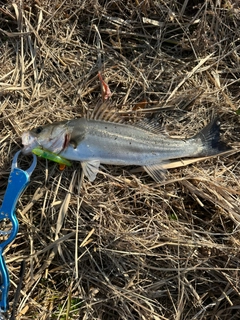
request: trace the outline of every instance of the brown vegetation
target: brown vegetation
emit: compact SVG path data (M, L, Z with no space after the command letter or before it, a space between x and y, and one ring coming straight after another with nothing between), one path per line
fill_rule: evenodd
M61 172L55 163L39 160L28 188L18 203L16 212L21 226L16 240L4 253L10 272L10 308L19 279L20 262L25 259L26 267L20 297L16 311L17 319L147 319L218 319L227 320L240 318L239 266L240 262L240 200L239 175L240 117L236 112L239 106L240 46L240 11L238 1L228 0L185 1L123 0L35 0L9 2L1 0L0 15L0 168L1 199L6 188L12 156L20 148L22 132L38 125L87 115L101 99L101 90L97 73L101 71L112 92L111 107L124 113L126 121L134 121L151 111L158 111L172 136L189 136L197 132L207 123L213 114L218 114L222 124L222 138L234 149L231 155L212 158L183 167L171 169L160 186L143 172L128 168L106 166L93 183L82 181L78 162Z

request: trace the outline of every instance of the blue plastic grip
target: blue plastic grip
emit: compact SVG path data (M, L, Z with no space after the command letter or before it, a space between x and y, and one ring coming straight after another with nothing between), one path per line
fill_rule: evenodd
M14 168L9 177L7 189L4 197L2 205L0 209L0 221L4 219L8 219L11 223L12 227L11 231L6 240L1 243L0 248L0 277L1 275L0 284L1 297L0 302L0 310L4 312L8 310L8 302L9 280L9 276L5 261L3 256L3 252L6 246L14 240L17 234L19 224L15 212L15 208L18 200L21 194L26 187L29 181L29 175L24 171L18 168Z
M0 221L5 218L9 219L12 223L12 231L8 239L4 242L4 246L3 249L10 243L13 241L16 236L18 229L18 221L15 214L15 208L18 200L21 194L26 187L29 181L29 175L24 171L20 169L16 168L14 168L9 177L7 189L3 200L2 206L0 209Z

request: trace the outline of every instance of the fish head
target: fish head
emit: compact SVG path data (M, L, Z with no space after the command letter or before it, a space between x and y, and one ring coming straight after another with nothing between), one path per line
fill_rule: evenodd
M59 153L67 147L70 141L71 131L66 122L62 123L57 123L48 125L41 127L41 126L31 130L23 133L22 136L23 153L26 154L30 153L34 148L39 147L50 151L54 153Z

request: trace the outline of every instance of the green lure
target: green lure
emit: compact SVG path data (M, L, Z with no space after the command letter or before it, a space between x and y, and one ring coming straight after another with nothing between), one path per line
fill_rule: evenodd
M47 150L45 150L39 147L32 149L32 153L33 153L38 156L49 160L53 161L62 165L71 166L71 162L64 158L54 153Z

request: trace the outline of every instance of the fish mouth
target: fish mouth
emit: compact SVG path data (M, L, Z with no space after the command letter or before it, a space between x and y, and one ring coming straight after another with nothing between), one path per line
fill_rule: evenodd
M68 133L56 137L52 139L47 139L43 141L38 139L38 138L33 136L28 132L24 132L22 135L22 142L23 148L22 150L23 154L30 154L34 148L38 147L42 147L47 150L48 150L57 154L61 152L66 149L69 145L71 137L72 136Z
M33 149L39 145L35 137L32 136L28 133L30 132L24 132L22 135L22 143L23 147L22 152L24 154L30 154L32 150Z

